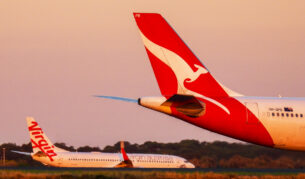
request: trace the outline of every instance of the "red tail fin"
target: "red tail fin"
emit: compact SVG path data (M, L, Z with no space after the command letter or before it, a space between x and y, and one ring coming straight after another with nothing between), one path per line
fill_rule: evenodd
M124 147L124 143L122 140L120 143L121 151L121 153L123 157L124 161L130 160L129 159L125 151Z
M175 94L188 94L196 96L217 97L224 97L229 95L216 80L211 75L208 71L177 34L160 14L150 13L134 13L134 16L139 29L149 58L161 91L162 95L167 96L171 96Z

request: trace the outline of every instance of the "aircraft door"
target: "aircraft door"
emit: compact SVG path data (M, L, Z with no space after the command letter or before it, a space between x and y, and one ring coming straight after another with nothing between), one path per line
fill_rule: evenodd
M246 109L246 123L249 124L258 124L259 122L259 111L258 104L254 102L247 102L245 103Z

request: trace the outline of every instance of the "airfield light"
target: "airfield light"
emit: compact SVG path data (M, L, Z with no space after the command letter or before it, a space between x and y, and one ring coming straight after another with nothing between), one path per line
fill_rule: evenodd
M3 148L3 166L5 166L5 148Z

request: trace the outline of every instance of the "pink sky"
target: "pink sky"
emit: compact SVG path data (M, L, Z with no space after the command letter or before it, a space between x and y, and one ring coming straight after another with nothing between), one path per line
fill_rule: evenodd
M33 116L39 123L53 142L65 142L70 145L78 146L82 145L103 146L122 140L139 143L146 141L175 142L184 139L197 139L201 141L212 141L217 140L236 141L226 137L206 131L171 117L138 106L134 104L95 98L91 95L114 95L133 98L160 95L159 90L131 12L159 12L164 16L212 73L214 77L230 88L244 94L254 96L293 96L300 97L305 95L305 1L246 1L242 0L214 1L166 1L162 0L146 1L74 1L11 1L0 1L0 121L0 142L14 142L20 144L29 142L25 119L26 116Z

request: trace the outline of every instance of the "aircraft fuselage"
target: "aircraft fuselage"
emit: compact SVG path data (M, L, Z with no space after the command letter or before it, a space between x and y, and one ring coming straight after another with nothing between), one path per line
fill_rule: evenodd
M175 105L167 106L163 104L170 98L162 97L146 97L140 98L139 103L141 105L165 113L193 124L199 127L221 134L245 141L266 146L286 149L299 150L305 150L305 138L303 137L305 133L305 98L290 98L254 97L233 97L215 98L213 99L224 106L228 111L224 110L218 105L207 100L197 97L196 99L204 104L204 113L199 116L190 116L178 110L179 106Z

